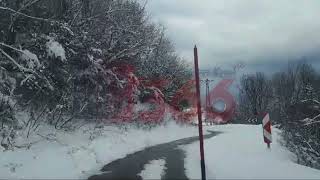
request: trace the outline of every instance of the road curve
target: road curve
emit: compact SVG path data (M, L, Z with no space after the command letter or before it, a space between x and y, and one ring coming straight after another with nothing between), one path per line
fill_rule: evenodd
M165 171L161 179L188 179L185 173L184 162L185 156L185 152L178 146L183 145L187 145L198 141L198 136L194 136L196 137L191 137L177 140L170 142L153 146L137 152L130 154L123 158L114 161L106 165L101 169L102 173L98 175L89 176L89 180L110 180L123 179L138 180L142 180L142 178L139 174L144 168L144 166L153 160L161 159L165 160ZM210 133L204 136L205 139L211 138L221 133L222 132L207 131Z

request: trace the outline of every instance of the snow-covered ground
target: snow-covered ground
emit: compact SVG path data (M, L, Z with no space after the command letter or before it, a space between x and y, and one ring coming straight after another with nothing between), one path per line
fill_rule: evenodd
M188 126L181 126L177 125L173 122L169 122L166 126L162 126L155 128L150 131L141 129L131 128L128 131L122 130L114 126L107 126L94 129L94 125L87 125L73 132L58 131L50 127L42 127L37 133L27 140L23 139L18 140L20 144L24 144L28 141L33 142L37 142L28 149L24 148L3 152L0 148L0 179L83 179L95 174L99 174L99 170L105 165L119 158L125 157L127 154L144 149L146 147L167 142L174 140L197 135L197 128Z
M223 125L212 128L212 129L224 132L221 134L205 141L205 156L207 176L208 179L320 179L320 171L315 169L299 165L294 163L295 156L280 145L279 141L276 141L271 144L271 149L269 150L263 142L262 129L262 125ZM182 147L186 151L187 155L185 166L188 177L192 179L200 179L201 177L199 151L199 143L194 143L194 144ZM279 130L273 129L273 140L280 140L279 139Z
M44 127L39 131L37 136L33 135L30 141L35 141L37 142L28 149L23 148L12 151L0 152L0 179L83 179L95 174L99 174L99 170L105 165L114 160L124 157L129 153L141 150L146 147L187 137L196 136L198 132L196 126L180 126L170 121L166 126L161 126L150 130L152 131L133 128L125 131L114 126L107 126L94 129L92 125L87 125L73 132L58 131L48 127ZM207 177L220 179L241 178L257 178L266 179L270 178L303 179L320 179L320 171L303 166L294 163L295 156L290 153L277 142L272 143L272 149L268 150L263 142L261 126L243 125L223 125L214 127L206 126L205 129L222 131L223 133L205 141L205 150L207 170ZM200 179L199 153L198 142L190 145L181 146L186 152L185 168L188 177L195 179ZM164 170L164 160L159 159L148 163L140 174L144 179L155 178L159 178ZM274 140L278 139L278 130L274 129ZM27 141L24 138L19 141Z
M144 169L140 174L140 176L144 179L148 180L149 179L161 179L162 175L163 176L165 169L165 160L161 159L157 160L154 160L150 162L146 165L145 165Z

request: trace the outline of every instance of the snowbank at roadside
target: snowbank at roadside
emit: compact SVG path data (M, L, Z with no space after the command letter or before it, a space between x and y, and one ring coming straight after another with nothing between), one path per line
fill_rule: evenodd
M271 150L268 150L263 141L262 129L262 125L220 125L222 126L208 127L204 127L207 129L211 129L223 132L217 136L207 140L205 140L205 156L207 176L208 179L320 179L320 171L294 163L295 156L284 148L277 140L279 140L279 129L273 129L273 137L274 141L271 145ZM194 143L194 144L181 147L185 150L187 155L185 165L187 176L191 179L200 179L201 177L199 151L199 143Z
M38 135L34 135L28 139L20 139L20 142L26 141L37 142L30 147L30 149L22 148L11 151L0 152L0 179L84 179L94 174L100 174L99 170L105 165L114 160L125 157L128 154L144 149L145 147L168 142L179 139L198 135L198 130L196 126L180 126L171 121L165 126L161 126L148 130L144 130L131 127L126 131L114 126L103 126L95 129L93 125L87 125L80 128L73 132L58 131L50 127L43 127L38 131ZM263 142L261 126L245 125L222 125L218 126L205 126L204 130L214 130L223 132L223 133L205 141L205 149L207 173L208 179L311 179L319 179L320 175L320 171L318 170L299 165L294 163L295 156L284 148L277 142L272 143L272 149L268 150ZM187 175L190 179L200 179L200 168L199 151L198 142L190 145L181 146L186 152L185 167ZM144 178L158 177L162 175L164 160L157 160L149 163L141 174ZM279 139L279 130L273 129L274 140Z
M130 153L141 150L145 147L168 142L174 140L197 135L197 128L188 126L180 126L171 121L165 126L161 126L148 130L144 130L131 127L126 131L114 126L105 126L95 129L93 125L87 125L73 132L58 131L49 126L41 128L38 132L39 135L35 135L27 140L21 138L20 142L26 141L35 142L29 149L23 148L12 151L0 151L0 179L83 179L89 177L90 175L97 174L102 167L112 161L125 156Z

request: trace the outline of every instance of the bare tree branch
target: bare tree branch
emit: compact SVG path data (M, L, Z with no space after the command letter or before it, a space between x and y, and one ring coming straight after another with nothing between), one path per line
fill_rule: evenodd
M6 7L4 7L0 6L0 10L3 10L13 12L11 13L22 15L22 16L37 20L48 22L61 24L58 22L53 20L37 17L31 16L24 13L22 13L13 9Z
M315 117L310 119L311 118L307 118L303 120L300 121L302 122L306 123L304 125L306 126L320 123L320 120L316 121L316 120L320 118L320 114L316 116Z

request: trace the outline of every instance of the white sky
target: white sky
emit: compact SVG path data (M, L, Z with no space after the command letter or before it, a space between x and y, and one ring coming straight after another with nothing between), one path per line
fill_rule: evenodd
M318 51L320 44L320 0L148 0L147 9L154 21L162 23L167 27L167 33L172 40L180 54L188 60L192 60L192 49L195 43L199 46L200 62L200 66L204 67L213 66L219 63L233 63L239 61L256 64L263 63L271 63L281 61L285 62L299 59L303 57L313 56L320 57Z

